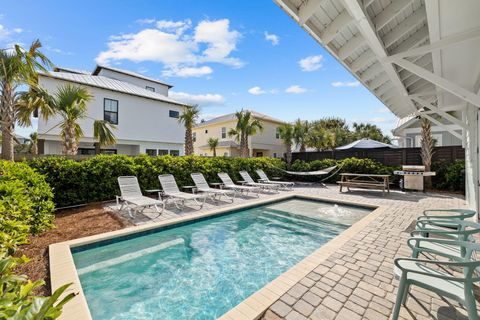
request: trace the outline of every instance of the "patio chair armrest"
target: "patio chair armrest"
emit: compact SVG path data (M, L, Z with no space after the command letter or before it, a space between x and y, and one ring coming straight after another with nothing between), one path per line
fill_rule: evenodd
M447 219L463 219L472 217L476 215L476 211L468 209L428 209L423 211L423 216L424 216L428 217L430 213L440 212L451 213L453 213L450 215L433 215L430 217L435 217Z
M475 268L480 266L480 261L470 261L456 262L444 261L430 260L411 258L398 258L394 260L394 265L404 273L413 273L445 280L460 282L465 282L465 278L462 272L462 277L455 277L451 275L445 274L438 274L432 273L425 271L421 271L414 269L409 268L408 266L402 265L402 262L412 261L418 263L426 265L432 265L440 267L448 267Z
M426 237L424 236L427 232L429 234L440 235L447 238L451 240L458 240L458 236L461 235L458 231L452 231L433 229L426 229L424 230L415 230L411 232L410 231L410 236L413 237Z
M466 251L466 249L478 250L478 248L471 246L471 242L448 239L431 238L419 237L414 237L407 240L407 245L414 251L425 253L429 253L441 256L449 259L454 261L458 261L460 262L465 260L456 256L453 256L441 250L437 250L422 246L422 243L433 243L442 245L455 246Z
M450 230L459 230L463 229L465 225L463 220L456 219L452 219L448 220L442 219L425 219L420 220L416 220L416 227L422 229L433 229L433 227L439 227L446 228Z

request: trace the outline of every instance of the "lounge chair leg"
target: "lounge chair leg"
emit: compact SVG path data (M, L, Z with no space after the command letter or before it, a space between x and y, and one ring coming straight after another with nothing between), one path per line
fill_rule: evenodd
M406 285L405 284L405 278L403 275L402 278L400 280L399 286L397 292L397 296L393 312L392 316L392 320L398 320L398 318L401 306L402 306L402 302L405 290Z

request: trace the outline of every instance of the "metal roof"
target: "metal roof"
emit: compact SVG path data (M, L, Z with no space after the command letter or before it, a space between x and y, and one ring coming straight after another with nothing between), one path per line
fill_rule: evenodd
M189 104L177 101L161 94L147 90L143 88L130 83L110 78L102 76L80 74L68 72L39 72L39 75L52 78L80 84L100 88L123 93L142 97L183 106L188 106Z
M57 72L64 72L80 74L85 74L89 75L92 73L89 71L74 68L62 67L54 67L54 71Z
M236 118L235 113L232 113L224 115L199 123L196 127L201 127L209 125L216 123L226 122L227 121L236 120ZM251 112L253 117L259 120L263 120L282 124L286 122L283 121L272 117L252 110L247 110Z
M120 73L131 76L141 79L146 80L164 85L170 87L168 88L172 88L173 86L157 79L151 78L138 73L127 70L112 67L103 65L97 65L93 72L92 71L92 75L98 75L98 74L101 70L102 69L110 70L115 72Z
M304 0L273 0L287 13L372 93L400 118L415 114L429 118L430 113L437 113L455 123L454 119L445 113L442 108L454 96L479 106L480 98L477 94L480 82L476 83L480 69L479 59L474 57L480 55L480 20L478 16L480 9L479 0L452 1L448 0Z

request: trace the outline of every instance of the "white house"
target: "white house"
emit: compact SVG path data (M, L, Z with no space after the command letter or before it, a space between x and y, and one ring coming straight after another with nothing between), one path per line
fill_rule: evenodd
M93 97L88 104L88 117L79 122L85 135L80 141L78 154L95 154L93 131L93 120L106 120L117 126L114 132L118 144L102 149L101 153L114 153L132 155L143 153L151 155L163 154L182 155L184 151L184 127L179 123L178 118L186 104L175 100L168 97L168 91L172 86L163 82L132 72L105 66L97 66L93 72L89 72L67 68L55 68L53 72L39 74L39 84L53 94L62 85L71 84L86 87ZM62 150L59 124L61 119L58 115L45 121L40 116L38 123L39 154L61 154Z
M398 145L404 148L421 147L421 119L417 116L410 116L398 119L396 128L392 130L393 135L398 138ZM442 127L432 122L431 130L433 139L435 140L435 146L462 146L462 140L453 135L450 131L457 132L458 136L462 134L462 128L458 125L445 123L445 121L441 119L436 119L444 124Z

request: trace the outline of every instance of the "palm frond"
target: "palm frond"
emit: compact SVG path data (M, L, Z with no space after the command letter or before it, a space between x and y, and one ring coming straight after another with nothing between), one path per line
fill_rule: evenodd
M98 140L100 146L107 146L112 145L116 143L116 138L112 131L114 129L117 127L108 122L103 120L95 120L94 123L94 138Z

